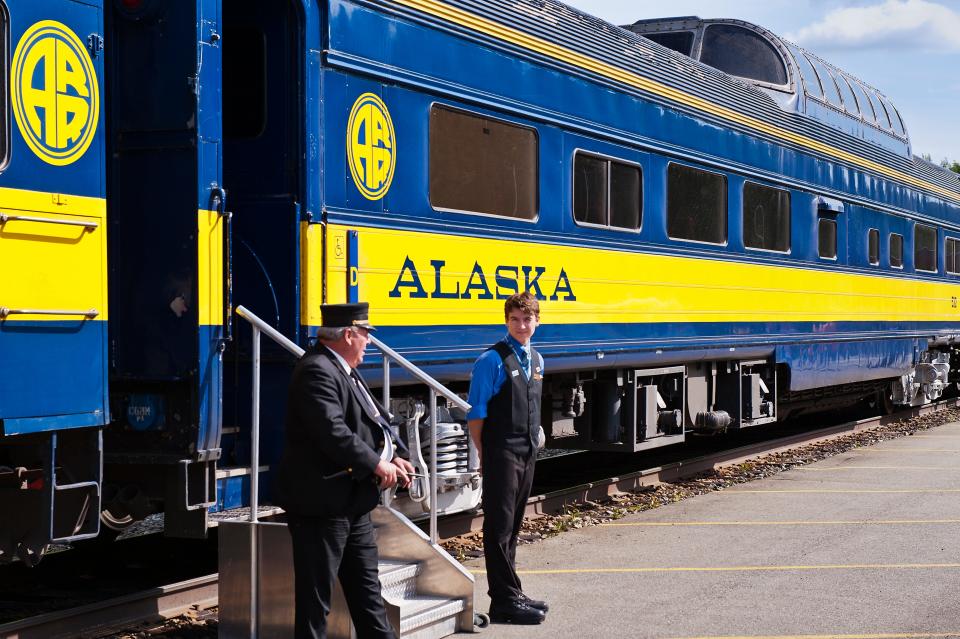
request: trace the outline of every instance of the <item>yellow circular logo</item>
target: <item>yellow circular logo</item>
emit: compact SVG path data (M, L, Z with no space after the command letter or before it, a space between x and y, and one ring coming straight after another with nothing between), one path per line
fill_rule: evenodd
M46 20L32 25L19 41L12 60L11 93L14 117L24 139L33 152L47 163L60 166L69 164L80 158L89 147L95 135L99 119L99 90L96 71L83 43L73 31L59 22Z
M347 126L347 148L348 162L354 182L358 189L367 199L374 200L382 199L389 189L393 178L396 161L396 143L393 125L388 109L382 100L376 94L366 93L358 98L352 107Z

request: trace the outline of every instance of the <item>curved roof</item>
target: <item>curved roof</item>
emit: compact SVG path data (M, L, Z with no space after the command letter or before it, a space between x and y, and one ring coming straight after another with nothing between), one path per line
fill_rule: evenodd
M703 63L750 82L774 97L782 108L803 113L826 124L904 155L910 156L910 141L906 126L897 108L888 97L875 88L808 51L753 23L729 19L705 20L693 16L639 21L625 28Z

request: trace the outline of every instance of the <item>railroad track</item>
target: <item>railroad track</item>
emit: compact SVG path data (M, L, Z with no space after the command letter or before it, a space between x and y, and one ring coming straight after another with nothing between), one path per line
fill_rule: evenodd
M157 619L167 619L215 607L218 602L218 575L213 574L70 609L40 615L11 623L0 625L0 639L64 639L80 637L97 637L129 628L145 621Z
M960 400L950 399L938 403L885 416L870 418L753 443L655 467L649 468L530 497L526 511L527 516L558 513L565 507L579 502L600 500L620 492L627 492L689 478L703 472L742 463L756 457L828 440L897 421L960 406ZM192 612L198 612L216 606L218 601L218 576L214 574L71 609L41 615L0 625L0 639L55 639L80 636L97 637L135 626L146 621L168 619ZM440 537L447 539L481 529L482 513L446 516L440 522Z

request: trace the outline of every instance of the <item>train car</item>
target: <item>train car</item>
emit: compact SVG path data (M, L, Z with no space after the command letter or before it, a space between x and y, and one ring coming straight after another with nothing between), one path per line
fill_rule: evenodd
M616 27L551 0L230 0L108 0L40 0L6 6L12 112L29 97L25 116L10 123L3 187L31 192L30 216L79 215L84 233L48 241L2 222L0 251L18 274L40 266L60 270L0 284L0 304L15 310L89 310L78 316L9 314L0 321L1 353L19 353L0 386L0 510L6 523L28 495L38 513L0 526L0 553L36 556L47 543L95 533L97 515L112 529L162 511L167 534L201 537L219 514L242 506L249 473L249 331L231 312L236 301L304 347L312 343L323 302L368 301L382 341L447 385L464 392L474 358L503 335L502 299L526 289L540 298L543 323L534 340L546 359L544 422L550 447L631 452L685 441L686 437L771 423L798 412L870 400L885 405L932 402L956 383L960 260L960 182L955 175L914 157L906 127L894 104L877 89L760 27L733 20L671 19ZM83 154L61 164L45 161L30 132L53 85L99 114ZM445 491L438 504L407 503L408 513L427 507L446 512L477 506L478 477L470 471L463 416L443 408ZM265 480L282 447L284 394L292 360L280 347L264 346L261 433ZM394 370L390 395L419 467L425 468L424 389ZM31 30L52 20L66 25L82 44L75 63L36 70L46 48L30 54ZM371 352L366 373L375 382L382 359ZM74 227L17 219L44 232ZM85 524L72 531L47 525L58 518ZM70 440L71 458L43 454ZM49 479L70 468L67 491ZM91 22L71 26L72 16L89 13Z

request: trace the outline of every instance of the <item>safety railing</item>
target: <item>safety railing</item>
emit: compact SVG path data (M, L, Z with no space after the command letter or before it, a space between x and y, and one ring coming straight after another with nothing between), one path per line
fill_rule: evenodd
M437 398L442 395L450 404L468 412L470 405L425 372L389 347L371 333L370 342L383 354L383 404L389 406L390 399L390 367L394 362L409 372L412 377L426 385L429 390L429 414L430 442L429 481L431 502L430 517L430 538L432 543L438 543L437 510L435 506L438 492L437 475ZM252 355L252 414L251 435L250 522L256 522L258 517L259 489L258 475L259 461L259 420L261 351L260 338L263 333L298 358L304 354L304 350L243 306L238 306L235 313L251 324L253 332L252 341L253 350Z

